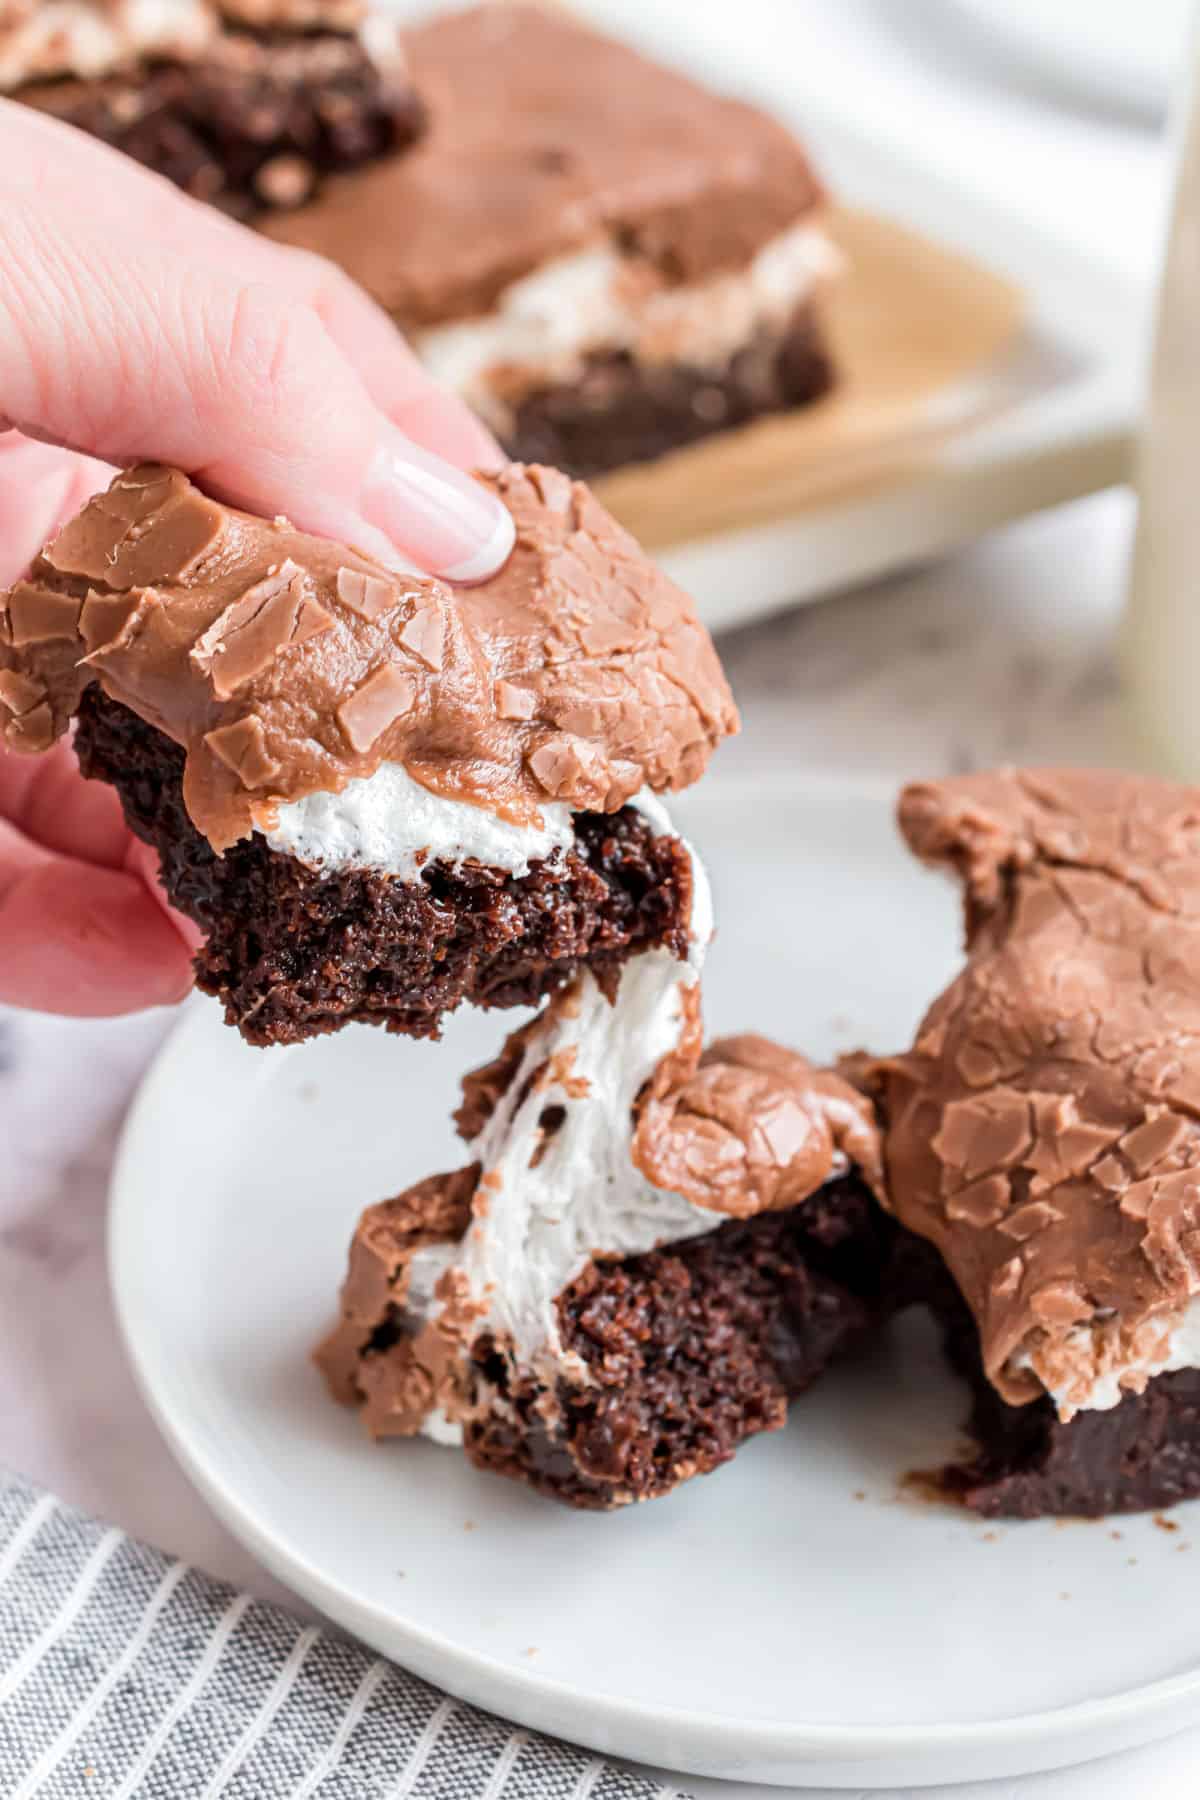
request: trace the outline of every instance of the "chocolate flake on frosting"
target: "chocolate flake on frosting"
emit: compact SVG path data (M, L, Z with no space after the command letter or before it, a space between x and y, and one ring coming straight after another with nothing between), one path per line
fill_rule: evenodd
M243 787L251 790L263 787L279 775L279 767L271 758L262 721L251 713L237 721L206 734L204 742L218 760L236 774Z
M644 786L660 791L690 784L738 720L714 650L688 601L581 485L553 471L513 465L487 480L513 515L518 542L505 567L487 583L458 591L430 578L395 574L346 548L226 507L202 494L180 472L149 465L127 471L64 527L4 601L0 617L0 667L45 687L49 718L0 710L0 738L16 749L39 750L64 731L90 682L176 741L187 752L183 795L192 820L219 852L271 818L280 802L343 787L393 761L437 795L478 804L515 823L533 822L548 798L581 810L615 811ZM609 618L620 622L603 654L588 647Z
M131 647L151 610L159 604L157 595L145 589L135 588L115 595L99 593L90 588L79 615L79 634L89 653L81 659L81 666Z
M441 670L443 660L445 631L444 621L436 603L417 610L398 633L399 641L433 671Z
M76 596L46 592L30 584L21 584L12 591L7 609L7 614L12 645L17 648L58 639L75 640L79 625L80 601Z
M416 687L412 678L391 664L380 666L338 709L337 717L352 747L360 753L366 753L390 726L410 711L416 698Z
M501 680L496 683L495 700L498 717L509 720L520 720L532 717L536 706L535 696L528 690L506 681Z
M394 594L394 585L391 581L345 565L337 571L337 594L339 599L354 612L369 620L374 620L389 607ZM290 529L287 521L276 520L277 524Z
M663 1083L653 1082L640 1107L633 1148L633 1161L656 1187L682 1195L696 1205L742 1219L793 1206L853 1162L873 1185L879 1185L880 1163L876 1128L866 1099L836 1074L815 1070L805 1058L756 1035L747 1035L718 1041L683 1070L675 1057Z
M193 666L211 679L214 694L221 700L229 699L237 690L266 669L282 649L291 644L300 644L333 626L333 620L315 599L311 584L300 566L288 559L234 601L197 640L189 655Z
M13 670L0 670L0 702L7 707L16 720L26 716L45 699L46 689L42 684Z

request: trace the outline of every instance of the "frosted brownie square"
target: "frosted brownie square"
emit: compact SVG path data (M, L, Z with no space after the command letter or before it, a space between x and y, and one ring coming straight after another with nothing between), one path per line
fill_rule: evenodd
M782 125L748 104L718 95L552 8L490 5L437 17L404 34L409 66L428 115L424 136L410 151L328 184L312 205L262 223L272 236L333 258L393 314L432 373L471 402L512 455L588 476L648 458L764 414L805 405L827 391L833 377L820 322L820 289L839 261L823 224L824 191L801 144Z

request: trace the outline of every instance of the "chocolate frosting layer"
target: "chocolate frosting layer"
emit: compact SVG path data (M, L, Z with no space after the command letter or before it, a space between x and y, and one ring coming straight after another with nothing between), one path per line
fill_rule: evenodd
M800 1204L852 1164L879 1193L882 1156L873 1110L860 1092L837 1074L755 1035L715 1041L705 1052L666 1060L669 1077L649 1083L652 1102L640 1106L634 1159L649 1179L713 1210L715 1231L722 1215L742 1219ZM335 1398L360 1407L371 1435L412 1435L438 1406L458 1414L470 1405L467 1356L478 1326L448 1279L432 1317L406 1313L414 1257L423 1249L459 1242L480 1207L492 1204L478 1165L434 1177L363 1213L352 1243L338 1324L316 1354ZM455 1118L461 1135L473 1139L516 1074L531 1026L513 1034L496 1060L463 1079L464 1104Z
M886 1164L892 1203L903 1224L938 1245L976 1317L988 1376L1007 1400L1023 1403L1051 1387L1065 1413L1087 1401L1095 1383L1164 1353L1164 1331L1200 1286L1200 790L1098 771L1002 771L910 786L900 799L900 828L919 857L952 869L965 885L967 966L925 1016L912 1050L877 1070L886 1121ZM1134 1371L1123 1384L1140 1390L1147 1377Z
M278 805L315 791L338 791L390 760L438 795L481 805L517 823L534 822L548 800L596 811L615 811L640 788L673 789L694 781L738 718L710 640L689 603L583 487L552 470L513 465L490 481L517 524L516 546L505 567L487 584L457 591L436 580L396 574L347 548L223 506L200 492L180 472L146 464L122 475L65 527L0 603L0 737L17 751L42 752L64 732L86 686L92 681L186 749L184 795L190 817L218 851L274 820Z
M595 243L614 243L631 259L680 284L744 265L761 246L817 206L823 192L801 148L781 125L746 104L714 95L677 72L654 65L626 46L595 34L560 10L528 5L489 5L436 18L404 35L409 67L430 116L424 140L404 155L326 185L318 202L263 225L271 236L333 258L410 329L489 312L504 287L547 261Z

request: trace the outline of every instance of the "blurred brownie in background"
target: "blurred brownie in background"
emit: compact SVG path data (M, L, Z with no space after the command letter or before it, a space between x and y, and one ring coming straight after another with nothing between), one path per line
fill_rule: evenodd
M408 145L421 129L421 107L410 83L396 26L360 0L174 0L157 8L129 0L0 0L0 91L105 141L194 195L240 217L301 204L311 198L327 173L349 169Z
M577 23L564 12L532 5L489 5L442 15L405 34L408 67L428 118L415 148L326 183L311 205L260 221L268 234L340 262L395 317L434 376L466 397L516 459L545 461L584 477L649 458L764 414L804 405L827 391L832 378L819 320L819 292L839 260L822 223L824 192L803 149L783 126L747 104L724 98Z

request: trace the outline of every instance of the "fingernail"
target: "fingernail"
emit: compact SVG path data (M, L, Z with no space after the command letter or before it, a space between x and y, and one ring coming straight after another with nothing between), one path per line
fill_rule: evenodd
M398 434L378 450L368 472L362 503L363 515L392 541L403 556L412 558L420 568L453 582L469 583L486 579L502 565L512 548L515 532L512 517L497 498L476 480Z

